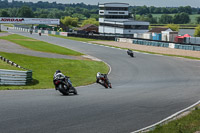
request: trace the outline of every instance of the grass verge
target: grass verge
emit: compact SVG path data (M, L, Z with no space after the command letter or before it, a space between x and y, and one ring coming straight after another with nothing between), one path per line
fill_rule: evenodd
M37 51L53 53L67 55L72 55L76 56L83 55L83 54L66 48L55 45L41 41L34 39L22 36L15 34L10 34L12 35L4 36L0 37L0 39L2 39L7 40L20 45L27 48Z
M200 112L200 109L197 108L194 110L189 114L188 115L176 120L170 122L166 124L161 126L157 126L153 131L147 132L150 133L194 133L196 131L200 131L200 114L199 116Z
M109 69L107 65L102 62L95 61L81 60L71 60L63 59L45 58L29 56L17 54L0 52L0 55L16 63L25 68L30 69L33 71L33 79L34 79L32 84L25 86L0 86L0 90L17 89L37 89L54 88L53 81L52 83L53 77L53 75L56 70L59 69L66 75L71 77L71 80L74 86L87 85L95 82L96 80L96 74L98 71L103 73L107 73ZM6 65L4 66L0 65L0 69L3 68L7 67Z
M26 70L13 66L12 66L9 64L8 64L5 62L1 60L0 61L0 69L2 69L15 70L26 71Z
M13 24L3 24L4 26L9 27L14 27Z
M0 33L7 33L7 31L0 31Z
M87 42L94 41L109 41L107 40L103 40L91 39L87 38L73 37L68 37L59 35L55 35L49 34L49 36L51 36L61 38L72 40L79 41Z

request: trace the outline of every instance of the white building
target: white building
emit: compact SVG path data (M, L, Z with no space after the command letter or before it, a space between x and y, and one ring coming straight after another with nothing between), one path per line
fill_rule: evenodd
M99 4L99 24L100 22L99 29L99 33L104 34L113 34L118 35L131 36L135 33L143 33L148 32L149 22L138 21L132 20L134 19L129 19L129 12L128 10L129 4L125 3L106 3L102 4Z

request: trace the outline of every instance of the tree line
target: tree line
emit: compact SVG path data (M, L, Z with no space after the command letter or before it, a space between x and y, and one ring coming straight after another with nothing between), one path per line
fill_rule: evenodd
M194 13L196 14L200 14L200 9L198 8L192 8L191 6L187 6L173 7L159 7L149 6L151 7L143 6L135 6L133 7L134 6L130 7L131 12L134 14L134 13L142 15L151 14L171 14L182 13L182 12L190 14Z
M17 17L38 18L55 18L64 20L67 15L68 19L74 19L70 21L72 21L77 20L77 23L90 19L89 22L94 23L98 25L97 21L99 17L98 13L98 9L99 11L98 5L87 5L83 3L71 4L64 4L53 2L52 3L39 1L38 3L28 2L16 1L8 2L8 0L0 0L0 17ZM149 6L151 7L143 6L131 6L129 9L131 14L130 17L132 17L137 20L150 22L152 24L168 24L172 23L177 24L186 24L190 22L190 18L189 15L192 14L197 13L195 14L200 13L200 12L199 8L193 8L189 6L171 7L159 7ZM153 14L161 14L159 13L164 14L159 18L153 17L152 13ZM200 24L200 16L196 18L196 23ZM91 19L90 18L96 19L95 20L95 22L91 21Z

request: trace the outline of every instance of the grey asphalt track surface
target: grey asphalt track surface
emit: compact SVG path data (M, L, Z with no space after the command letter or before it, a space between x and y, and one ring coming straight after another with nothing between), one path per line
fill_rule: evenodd
M45 36L38 36L38 34L31 34L18 31L10 30L15 33L56 44L65 47L96 57L108 63L112 68L109 78L113 87L112 89L106 89L102 86L96 83L88 86L77 87L79 95L75 96L63 96L58 92L53 89L41 90L28 90L0 91L0 132L5 133L128 133L150 125L155 123L199 101L200 97L200 62L186 59L162 56L145 54L135 52L136 58L132 58L125 53L127 51L116 49L58 38Z

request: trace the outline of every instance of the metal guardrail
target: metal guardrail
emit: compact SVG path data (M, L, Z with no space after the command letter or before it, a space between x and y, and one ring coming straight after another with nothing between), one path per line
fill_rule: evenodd
M19 68L25 69L27 71L12 70L0 69L0 85L26 85L32 81L32 71L22 67L15 63L1 56L0 55L0 60L1 60L8 63L9 64Z
M32 71L22 71L10 70L0 69L0 85L25 85L31 82L32 80Z

